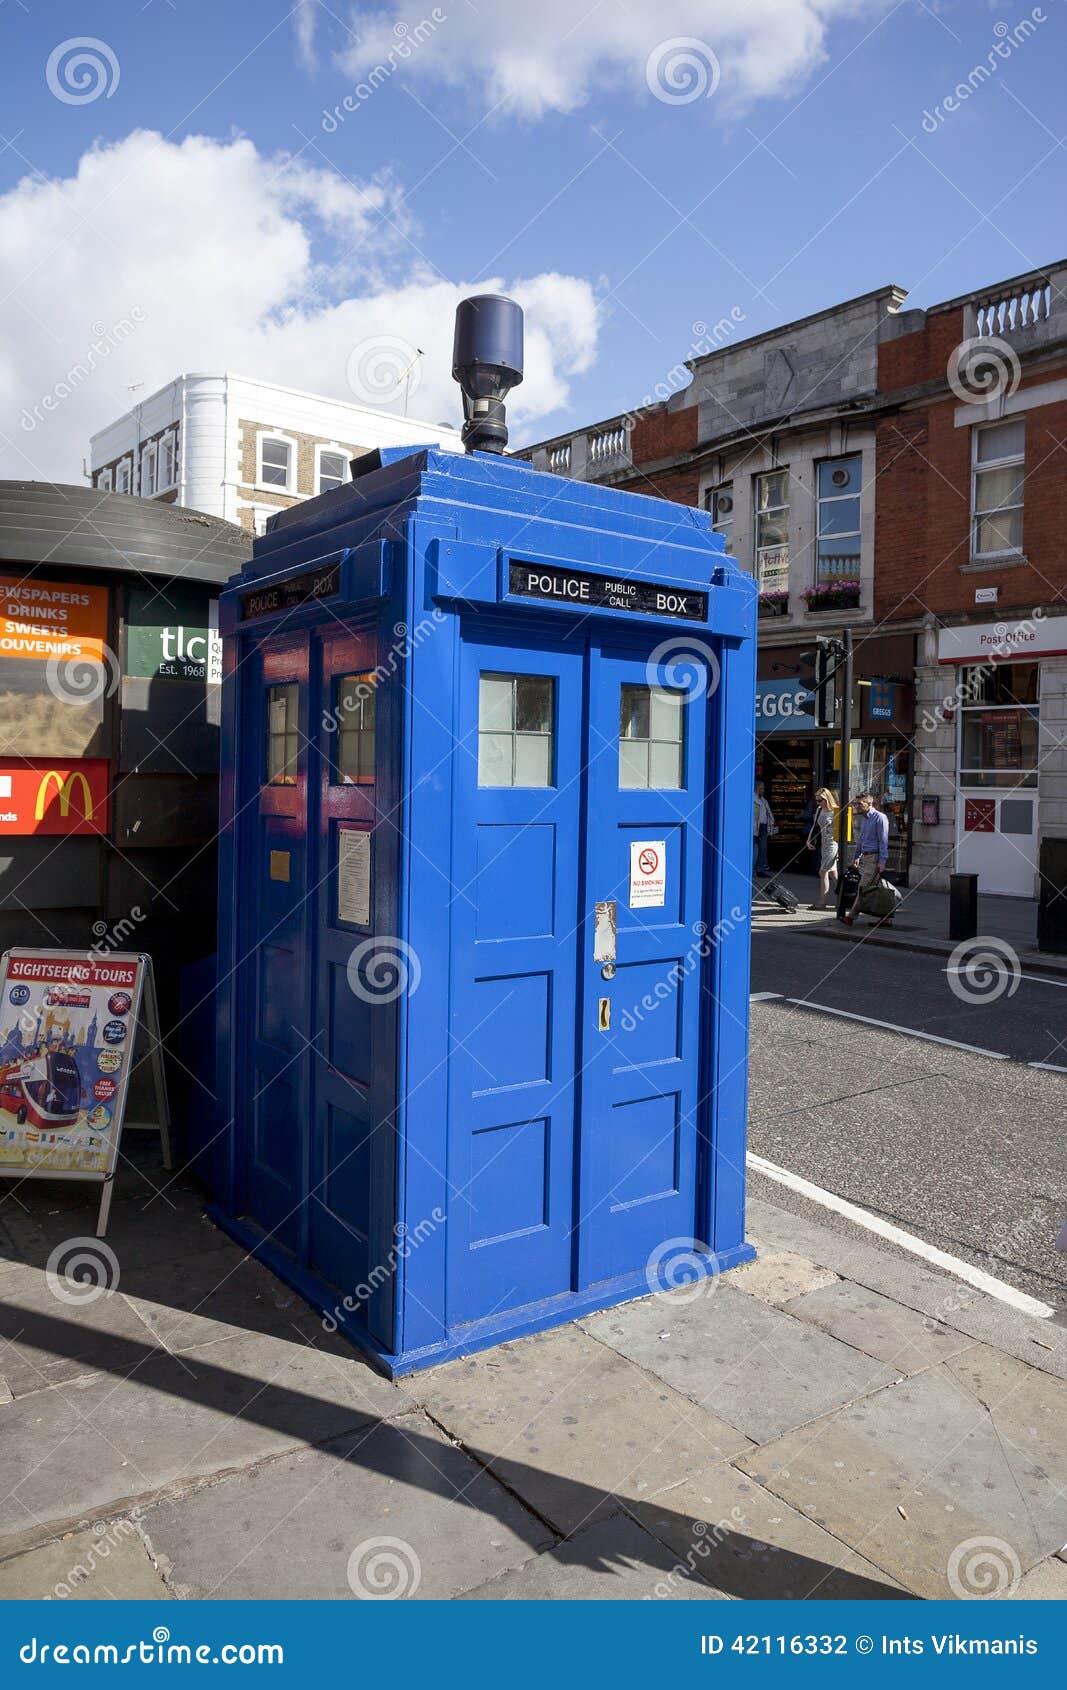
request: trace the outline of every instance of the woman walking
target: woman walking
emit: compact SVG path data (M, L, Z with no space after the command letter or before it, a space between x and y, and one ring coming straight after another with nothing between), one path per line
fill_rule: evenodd
M836 796L828 787L822 787L815 792L815 815L808 837L809 846L818 848L819 856L818 867L820 878L820 891L819 900L808 907L812 910L827 910L829 906L831 879L836 889L838 875L837 866L838 848L835 837L838 807Z

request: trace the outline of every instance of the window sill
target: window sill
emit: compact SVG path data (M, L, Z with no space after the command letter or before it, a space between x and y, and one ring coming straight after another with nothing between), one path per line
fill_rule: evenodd
M1029 562L1028 556L1021 552L1007 552L979 557L974 557L959 566L961 573L979 573L1028 566Z
M296 488L257 481L244 486L250 486L253 491L262 493L271 494L287 497L299 497Z

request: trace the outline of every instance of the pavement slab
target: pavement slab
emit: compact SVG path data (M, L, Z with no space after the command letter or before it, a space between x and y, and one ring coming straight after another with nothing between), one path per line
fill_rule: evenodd
M249 1330L291 1337L294 1322L312 1314L307 1304L271 1272L236 1245L220 1239L218 1247L191 1255L176 1274L173 1264L149 1262L126 1270L120 1288L132 1307L162 1345L175 1353Z
M983 1365L980 1346L933 1369L851 1405L738 1460L741 1469L862 1554L915 1594L932 1599L959 1596L948 1573L973 1561L977 1546L992 1544L1007 1587L1012 1566L1023 1571L1057 1549L1067 1536L1067 1448L1063 1438L1064 1386L992 1351Z
M911 1374L935 1365L969 1348L974 1341L933 1319L864 1287L845 1281L838 1282L794 1299L785 1305L788 1312L886 1364L902 1374Z
M725 1280L705 1282L707 1289L694 1297L693 1288L623 1306L581 1322L587 1331L711 1412L722 1416L758 1443L764 1443L855 1398L894 1381L899 1375L889 1367L736 1289Z
M791 1251L764 1247L757 1237L752 1238L759 1252L757 1259L730 1271L730 1286L774 1306L781 1307L804 1294L835 1284L838 1275Z
M0 1555L5 1536L40 1540L51 1522L80 1520L127 1498L152 1494L165 1487L254 1462L305 1443L324 1441L402 1411L407 1404L396 1388L361 1361L268 1335L244 1334L173 1357L131 1344L120 1373L97 1375L18 1399L3 1411L5 1472L20 1477L0 1498Z
M1021 1580L1018 1586L1011 1594L1015 1599L1028 1600L1050 1600L1067 1602L1067 1564L1057 1558L1052 1558L1031 1569Z
M527 1338L404 1380L403 1387L453 1437L485 1463L539 1515L565 1535L620 1509L620 1500L649 1495L712 1461L752 1448L750 1438L574 1325Z
M15 1398L86 1375L123 1367L130 1355L158 1348L157 1339L122 1295L48 1276L41 1267L31 1267L23 1274L0 1285L0 1365Z
M639 1523L669 1546L681 1563L731 1599L885 1600L906 1596L881 1570L730 1464L716 1464L647 1501L630 1506Z
M151 1560L137 1526L127 1518L100 1524L100 1529L75 1532L25 1553L0 1561L0 1601L81 1600L171 1600L171 1595Z
M148 1510L141 1521L170 1588L181 1598L351 1599L387 1595L446 1600L523 1562L554 1542L551 1533L488 1475L421 1416L371 1427L322 1447L296 1452Z
M462 1600L717 1600L723 1597L679 1563L671 1550L626 1516L617 1516L594 1524L563 1543L490 1582L462 1593Z

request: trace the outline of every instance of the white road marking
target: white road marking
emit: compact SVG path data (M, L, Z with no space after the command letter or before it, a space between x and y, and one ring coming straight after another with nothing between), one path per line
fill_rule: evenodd
M777 1000L781 999L784 994L772 992L759 992L750 994L750 1002L755 1002Z
M1032 1061L1028 1063L1031 1068L1062 1073L1067 1073L1067 1067L1047 1062Z
M982 1055L995 1060L1011 1060L1007 1054L980 1047L904 1026L819 1004L806 999L786 998L787 1003L900 1033L920 1039Z
M774 1181L818 1203L950 1273L981 1291L1031 1316L1048 1320L1056 1312L1052 1307L1007 1284L982 1270L929 1244L892 1223L749 1151L746 1159L750 1167Z
M1020 980L1025 980L1044 985L1053 986L1067 989L1067 980L1054 979L1048 976L1021 972L1017 974L1011 969L996 969L999 975ZM967 974L969 970L958 967L951 967L947 965L941 970L946 973L961 974ZM983 962L980 966L984 968L989 966Z

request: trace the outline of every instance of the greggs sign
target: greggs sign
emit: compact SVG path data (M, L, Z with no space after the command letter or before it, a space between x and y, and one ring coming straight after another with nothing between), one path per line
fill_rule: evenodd
M106 835L108 827L108 761L91 759L55 764L33 763L18 759L0 759L0 835Z

